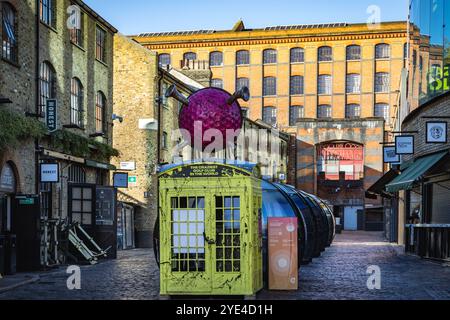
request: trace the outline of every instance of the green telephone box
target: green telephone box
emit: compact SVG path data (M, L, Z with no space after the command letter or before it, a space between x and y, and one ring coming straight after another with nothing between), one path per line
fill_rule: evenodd
M261 218L262 196L260 176L258 166L246 163L218 163L193 162L177 165L163 167L159 176L160 182L159 196L160 200L160 266L161 295L234 295L253 296L263 288L262 257L262 237Z

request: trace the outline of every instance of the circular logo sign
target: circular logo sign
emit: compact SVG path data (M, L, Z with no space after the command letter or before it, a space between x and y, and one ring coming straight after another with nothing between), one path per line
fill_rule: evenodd
M434 126L430 129L430 133L433 139L438 140L439 140L443 137L444 131L442 127L438 126Z

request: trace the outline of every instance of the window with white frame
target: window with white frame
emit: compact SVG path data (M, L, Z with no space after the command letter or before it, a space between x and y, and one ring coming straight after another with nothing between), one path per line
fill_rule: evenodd
M360 74L348 74L346 78L346 92L349 93L360 93L361 87L361 78Z
M345 117L348 119L356 118L360 118L361 114L361 108L359 104L347 104L345 108Z
M383 103L379 103L375 105L374 115L375 117L384 118L386 122L389 122L390 118L390 108L388 104Z
M274 96L278 93L277 92L276 88L277 82L275 77L265 77L263 81L263 95L266 96Z
M7 2L1 2L2 6L2 26L3 30L2 35L2 57L6 60L14 63L18 63L18 52L17 29L17 14L15 9L12 5Z
M241 77L243 78L237 78L236 81L236 92L244 87L245 87L249 88L250 84L250 82L249 78Z
M302 48L292 48L290 52L290 62L293 63L303 63L304 61L304 49Z
M390 45L388 44L377 44L375 48L375 55L376 59L386 59L390 58Z
M277 63L277 51L273 49L267 49L263 51L263 63L266 64L272 64Z
M389 73L381 72L375 74L375 92L378 93L389 92L390 90L390 77Z
M277 111L275 107L271 106L267 106L263 107L263 120L264 122L273 126L276 126L277 120Z
M321 62L328 62L332 61L332 48L328 46L323 46L318 49L318 61Z
M71 124L80 128L84 128L84 117L83 119L84 111L84 103L83 86L78 78L73 78L71 82Z
M317 117L320 119L332 118L332 106L330 105L319 105L317 111Z
M220 79L215 78L217 79L212 79L211 82L211 87L222 89L223 89L223 81L224 80Z
M346 52L346 59L349 61L360 60L361 58L361 47L358 45L351 45L347 47Z
M250 63L250 55L249 51L245 50L241 50L236 52L236 65L249 65Z
M223 64L223 53L218 51L215 51L210 53L210 66L222 66Z
M56 75L53 67L48 61L42 62L40 67L39 84L39 94L40 92L39 101L40 111L44 113L45 109L47 99L56 99Z
M303 95L304 93L304 77L302 76L291 76L290 83L290 94L293 95Z
M333 94L332 93L332 76L330 75L319 75L318 80L318 94L329 95Z
M291 126L295 126L297 123L299 119L304 118L304 107L302 106L291 106L289 110L289 125Z

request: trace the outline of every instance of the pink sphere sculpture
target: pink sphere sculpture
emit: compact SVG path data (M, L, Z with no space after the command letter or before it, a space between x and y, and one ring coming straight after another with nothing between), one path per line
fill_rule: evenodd
M184 130L182 131L185 141L190 143L191 147L204 149L214 142L216 135L220 132L223 143L220 147L225 148L227 144L232 143L234 139L234 135L227 133L229 130L238 134L243 124L243 118L241 108L237 100L240 98L246 101L249 101L249 90L245 87L232 95L224 90L216 88L208 88L200 90L195 93L188 98L186 98L177 91L175 86L171 86L166 93L166 97L173 97L184 104L179 116L179 128ZM211 140L205 138L205 133L212 129L217 130L211 133L213 137Z

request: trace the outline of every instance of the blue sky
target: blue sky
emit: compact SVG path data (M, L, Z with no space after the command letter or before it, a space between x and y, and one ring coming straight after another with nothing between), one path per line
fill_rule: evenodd
M369 15L366 9L372 5L377 5L380 9L382 21L406 20L408 12L408 0L221 0L217 1L211 0L99 0L85 0L85 2L124 34L136 34L144 32L172 31L206 29L224 30L231 29L235 22L242 18L248 28L282 25L340 22L367 22Z

